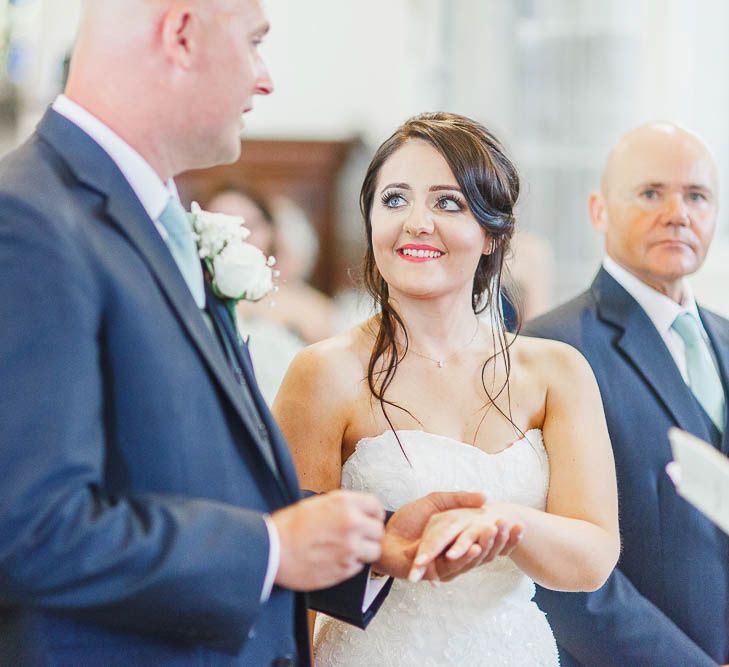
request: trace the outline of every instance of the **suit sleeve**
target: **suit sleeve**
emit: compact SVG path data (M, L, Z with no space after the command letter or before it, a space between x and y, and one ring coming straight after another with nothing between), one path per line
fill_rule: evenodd
M363 611L362 606L369 576L369 567L365 567L358 575L338 585L325 589L313 592L309 596L309 604L310 608L323 613L360 628L365 629L377 612L387 596L393 583L392 577L387 581L369 606Z
M222 503L180 496L140 493L113 497L104 488L107 436L105 432L103 354L98 341L103 334L102 296L79 230L70 230L32 211L26 204L4 197L0 203L0 409L0 606L37 607L91 619L121 630L204 643L223 650L237 651L258 615L269 547L263 514Z
M695 667L716 667L717 663L700 648L661 611L640 593L617 568L602 588L592 593L562 593L538 587L535 601L546 614L561 650L565 650L581 664L588 666L597 665L608 667L675 665L691 665Z

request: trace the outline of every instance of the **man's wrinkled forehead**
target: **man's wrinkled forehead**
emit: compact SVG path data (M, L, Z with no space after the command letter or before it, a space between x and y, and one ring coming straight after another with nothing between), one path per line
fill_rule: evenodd
M715 191L717 187L717 172L714 160L708 149L696 136L681 129L672 132L662 128L646 127L632 132L625 136L612 152L606 165L602 180L602 189L604 194L608 195L613 191L630 189L652 184L679 187L699 187Z

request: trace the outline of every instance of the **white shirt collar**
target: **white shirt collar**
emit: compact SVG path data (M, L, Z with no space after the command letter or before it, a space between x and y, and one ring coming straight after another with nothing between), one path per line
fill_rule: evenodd
M616 262L610 256L605 256L602 266L639 304L649 317L661 335L665 335L671 330L671 326L677 316L686 311L698 321L701 331L705 335L694 296L688 281L684 281L683 300L680 305L668 297L649 286Z
M52 106L53 110L63 116L76 125L93 139L109 156L121 171L152 221L157 221L172 195L179 199L176 187L172 178L165 184L145 159L112 130L88 111L63 94L56 98Z

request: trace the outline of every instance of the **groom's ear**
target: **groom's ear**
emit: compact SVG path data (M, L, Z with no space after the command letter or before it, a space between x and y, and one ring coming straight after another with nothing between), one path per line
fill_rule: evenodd
M193 63L193 55L201 40L202 21L191 6L184 4L175 4L163 16L161 26L161 35L163 48L166 55L173 63L185 70L190 69Z

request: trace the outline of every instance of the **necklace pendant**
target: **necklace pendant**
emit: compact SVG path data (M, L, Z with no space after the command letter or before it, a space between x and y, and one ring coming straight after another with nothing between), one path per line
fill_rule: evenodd
M444 364L442 360L438 360L437 363L438 368L442 368Z

